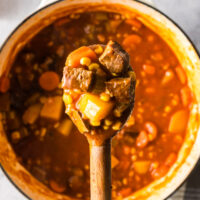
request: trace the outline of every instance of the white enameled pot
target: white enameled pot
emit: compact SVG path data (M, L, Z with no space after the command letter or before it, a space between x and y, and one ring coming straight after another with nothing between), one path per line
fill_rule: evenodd
M199 118L200 111L199 107L200 101L200 60L194 47L188 38L175 23L158 10L144 3L138 1L124 0L65 0L63 1L59 1L42 8L29 17L19 26L16 29L5 42L0 52L0 76L4 73L8 73L15 57L19 50L36 34L43 28L58 18L69 14L73 12L83 12L87 10L94 10L92 11L102 10L119 12L128 15L133 16L137 15L143 23L162 37L168 44L174 52L185 70L187 75L190 87L193 93L194 98L192 107L185 141L179 153L177 161L167 174L167 175L126 198L125 200L139 199L160 200L165 198L175 191L180 186L190 173L199 159L200 151L200 131L199 127L200 123ZM3 168L12 182L28 197L33 200L68 200L72 198L65 196L54 193L38 181L27 171L18 162L9 142L8 142L2 125L0 122L0 161ZM45 0L42 5L44 6Z

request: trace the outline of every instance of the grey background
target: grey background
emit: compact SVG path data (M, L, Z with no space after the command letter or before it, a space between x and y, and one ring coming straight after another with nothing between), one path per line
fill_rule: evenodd
M200 52L200 0L153 0L156 7L162 11L174 20L188 35ZM35 10L36 10L41 0L0 0L0 46L10 33L25 17L29 15ZM196 168L190 176L185 184L176 191L168 200L200 200L200 165L198 164ZM22 194L17 191L15 187L11 184L0 169L0 200L27 200Z

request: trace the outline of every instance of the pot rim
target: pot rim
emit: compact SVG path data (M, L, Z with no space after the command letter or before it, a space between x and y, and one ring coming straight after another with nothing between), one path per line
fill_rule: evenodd
M157 12L163 16L168 20L174 25L178 28L178 29L186 38L189 42L193 48L199 59L200 59L200 53L194 43L180 25L176 22L170 17L162 11L155 7L154 6L142 1L138 0L133 0L136 1L138 3L146 6ZM4 41L0 47L0 54L6 45L9 40L22 25L31 18L40 12L58 3L65 1L66 0L58 0L54 2L53 2L38 9L29 15L17 25ZM30 200L31 200L31 198L17 186L11 178L3 167L1 163L0 164L0 169L2 169L3 174L4 174L16 189L25 197ZM199 157L188 175L182 181L178 187L170 194L165 198L165 200L170 197L175 193L176 193L179 188L186 182L190 175L197 167L198 162L200 159L200 155L197 157Z

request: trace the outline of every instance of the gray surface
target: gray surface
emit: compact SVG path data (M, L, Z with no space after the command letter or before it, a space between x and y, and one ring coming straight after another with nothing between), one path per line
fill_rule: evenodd
M183 29L190 37L199 50L200 52L200 0L153 0L158 8L169 16L183 28Z
M200 0L153 0L157 8L161 10L169 16L182 27L185 32L189 35L191 39L200 51ZM39 4L40 0L0 0L0 46L9 34L16 26L20 22L28 15L32 13L36 9ZM189 178L187 182L173 195L168 200L200 200L200 169L199 165L198 167ZM26 200L12 185L3 174L0 169L0 200Z

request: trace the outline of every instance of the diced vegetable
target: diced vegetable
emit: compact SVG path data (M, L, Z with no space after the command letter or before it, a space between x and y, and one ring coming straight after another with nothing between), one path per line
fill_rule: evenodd
M101 122L99 121L90 121L90 123L92 126L96 126L96 127L101 125Z
M122 126L122 122L118 121L112 125L112 129L116 131L120 130L121 126Z
M179 133L184 131L185 130L187 126L188 116L189 115L187 111L185 110L180 110L176 112L171 116L171 117L168 129L169 131L170 132L175 133Z
M71 104L73 101L73 99L70 94L63 94L63 100L66 105L69 104Z
M96 60L97 57L96 56L95 52L91 49L89 47L83 46L69 54L69 56L67 58L65 65L69 67L76 67L80 66L80 59L83 57L87 57L91 59L92 60Z
M125 125L127 127L133 126L135 123L135 119L133 115L131 115Z
M53 97L49 97L46 101L41 111L40 115L42 118L49 119L54 121L58 121L60 119L63 107L63 103L62 98L61 96L57 96Z
M107 102L110 101L110 95L106 93L105 94L104 92L100 94L100 99Z
M136 172L136 173L140 174L144 174L148 172L150 165L150 161L135 161L134 164L134 168Z
M133 35L130 35L126 37L125 38L123 41L123 43L122 43L124 47L128 47L132 45L133 44L137 44L141 43L142 40L141 37L135 34L131 34Z
M80 64L82 65L89 66L91 63L91 59L87 57L82 57L80 60Z
M72 110L66 113L68 114L75 125L81 133L89 132L88 128L87 128L85 123L84 122L82 118L78 112L77 110Z
M59 84L60 81L59 76L56 72L50 71L46 71L48 72L45 72L40 76L39 81L40 87L45 90L50 91L51 91L57 88Z
M35 93L29 97L25 102L24 105L27 106L34 104L39 98L41 95L40 93Z
M191 92L189 88L189 87L186 86L182 88L180 92L181 94L181 99L184 106L188 106L191 102L192 98Z
M40 104L35 104L33 105L32 105L29 107L27 109L24 113L22 118L23 118L24 125L25 124L33 124L38 118L40 114L40 112L42 105Z
M98 96L87 93L82 95L81 96L78 102L77 101L77 106L81 113L83 114L92 121L100 121L106 117L107 116L108 116L112 109L114 105L114 103L110 101L108 102L102 101Z
M14 131L13 133L12 131L11 138L13 143L17 143L21 138L20 132L18 131Z
M185 72L181 66L179 66L175 68L176 73L181 83L184 84L186 83L187 79Z
M110 21L106 23L106 30L109 32L116 32L116 30L118 27L122 22L122 20L110 20Z
M73 126L73 124L71 120L67 118L63 120L60 124L56 130L61 134L65 136L67 136L71 133Z
M116 167L119 163L119 161L115 156L111 155L111 167L112 169Z

